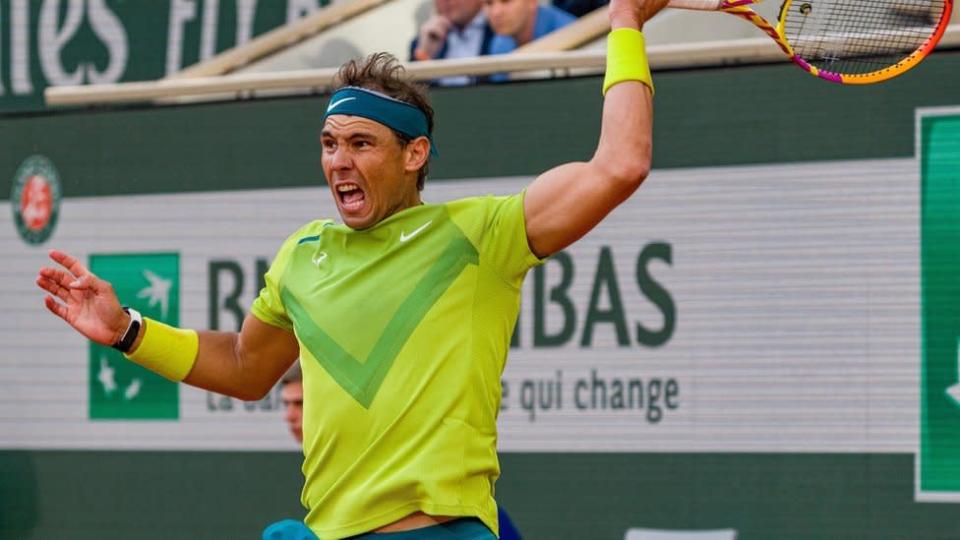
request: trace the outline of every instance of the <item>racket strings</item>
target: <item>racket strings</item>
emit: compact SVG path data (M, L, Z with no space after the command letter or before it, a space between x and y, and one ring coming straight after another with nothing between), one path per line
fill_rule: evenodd
M924 45L934 33L941 22L949 0L793 0L787 11L782 14L784 34L798 56L819 69L841 74L860 74L873 72L897 64Z

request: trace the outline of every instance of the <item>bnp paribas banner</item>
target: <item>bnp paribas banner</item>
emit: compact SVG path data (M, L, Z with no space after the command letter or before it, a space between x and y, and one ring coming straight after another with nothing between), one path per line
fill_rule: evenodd
M43 107L43 89L50 86L117 83L116 82L159 79L249 40L256 35L298 19L331 2L324 0L0 0L0 111L33 110Z
M926 119L917 158L655 170L640 191L584 239L530 272L522 292L522 308L502 383L499 444L503 451L584 452L745 452L898 453L918 455L918 493L948 498L960 490L957 480L958 372L960 229L957 225L960 118L948 115ZM0 448L213 449L295 449L281 419L281 405L277 389L258 402L246 402L166 382L89 343L45 311L33 281L51 246L71 252L113 283L124 302L162 320L195 328L237 330L262 282L262 275L283 239L308 220L335 215L326 187L60 199L56 162L32 154L12 179L11 211L0 222L4 309L0 313L0 389L5 399ZM425 200L442 201L473 195L514 193L532 181L530 177L428 181Z
M127 360L115 349L90 342L89 370L89 418L94 419L157 419L176 420L179 416L179 389L178 385ZM175 253L138 253L132 254L90 255L89 268L93 273L110 282L118 295L127 306L137 310L144 316L175 326L179 325L179 256Z

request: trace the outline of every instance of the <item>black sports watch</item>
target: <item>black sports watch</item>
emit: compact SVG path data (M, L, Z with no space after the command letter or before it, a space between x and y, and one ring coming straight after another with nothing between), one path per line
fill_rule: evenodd
M120 339L111 346L123 353L129 352L135 342L142 324L142 319L141 314L136 310L123 305L123 310L131 317L130 322L128 327Z

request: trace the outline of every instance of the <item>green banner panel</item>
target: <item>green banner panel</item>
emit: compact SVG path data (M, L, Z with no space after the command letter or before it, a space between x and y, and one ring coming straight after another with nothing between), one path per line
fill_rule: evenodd
M922 494L950 494L960 501L960 355L957 350L960 339L960 109L953 115L925 117L921 120L922 222L922 271L923 371L921 391L921 438L919 462L919 489Z
M127 360L115 349L90 342L89 355L89 418L94 419L139 419L176 420L179 416L179 386L172 382ZM179 325L179 254L163 253L147 254L91 255L89 266L91 271L112 284L118 296L144 316L175 326Z

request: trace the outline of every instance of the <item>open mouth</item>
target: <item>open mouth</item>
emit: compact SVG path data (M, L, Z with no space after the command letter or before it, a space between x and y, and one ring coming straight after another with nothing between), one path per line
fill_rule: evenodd
M359 210L362 206L366 196L361 188L355 184L349 183L344 183L336 186L336 192L340 202L341 208L348 211L352 211Z

